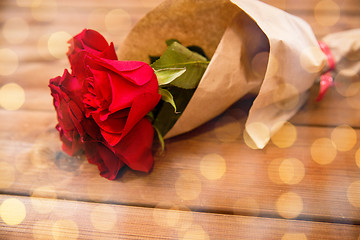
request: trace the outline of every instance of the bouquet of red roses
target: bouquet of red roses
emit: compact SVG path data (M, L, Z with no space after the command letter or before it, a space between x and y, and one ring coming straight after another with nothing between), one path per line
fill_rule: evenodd
M89 162L97 165L103 178L114 179L121 168L126 165L135 170L147 172L152 168L153 160L151 148L155 132L163 144L163 137L168 138L191 130L220 114L246 94L253 93L258 94L250 109L245 128L246 132L258 148L263 148L282 123L294 115L304 102L309 89L321 75L322 95L328 86L332 85L331 71L337 62L344 62L344 56L359 49L352 49L355 45L350 43L360 35L358 30L324 38L330 48L325 43L319 44L308 24L296 17L258 1L250 0L167 0L141 19L127 37L116 55L113 43L109 44L97 31L85 30L70 40L70 48L67 54L71 65L71 74L66 69L63 75L50 80L50 86L59 123L57 127L62 141L64 151L71 155L84 151ZM342 69L350 68L359 72L360 66L359 61L339 65ZM341 51L345 45L350 47L345 51ZM339 39L345 44L338 44ZM147 41L143 40L146 35Z
M168 50L160 57L155 57L152 67L145 62L133 61L118 61L113 44L109 45L101 34L93 30L86 29L70 40L70 48L67 54L69 59L72 71L65 70L63 75L50 80L50 87L59 122L57 126L63 145L64 151L71 155L84 151L89 162L97 165L102 176L113 180L121 168L126 165L135 170L146 172L150 170L153 164L153 158L151 149L155 129L162 144L162 137L172 126L176 121L179 115L177 111L184 109L208 64L206 58L173 40L168 41ZM169 104L164 106L160 99Z

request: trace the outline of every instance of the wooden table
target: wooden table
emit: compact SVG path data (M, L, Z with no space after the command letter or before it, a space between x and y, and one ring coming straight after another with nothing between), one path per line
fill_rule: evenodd
M97 29L118 46L132 25L162 0L72 0L1 0L0 5L0 44L0 239L284 239L360 239L360 104L360 90L346 97L340 89L332 88L321 102L314 102L319 87L314 84L307 103L287 124L283 131L262 150L253 150L244 143L243 136L244 121L250 103L248 99L238 102L222 115L191 132L167 141L165 152L155 156L155 167L149 175L127 170L115 181L109 181L99 176L96 166L88 164L84 157L70 157L61 151L61 144L55 129L56 117L48 87L48 80L62 73L63 69L69 67L65 56L67 39L86 27ZM319 39L328 33L360 27L360 0L266 0L271 4L308 21ZM114 20L121 24L113 25Z

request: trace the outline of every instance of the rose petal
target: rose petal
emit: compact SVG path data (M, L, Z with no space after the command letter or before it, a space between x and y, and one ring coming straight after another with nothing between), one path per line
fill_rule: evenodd
M114 145L118 144L122 137L122 134L120 134L110 133L102 130L101 133L101 134L108 145L109 144L111 146L116 146Z
M84 29L81 33L75 36L74 39L81 41L86 48L96 50L100 52L107 48L108 46L108 44L106 40L99 32L89 29Z
M161 97L162 96L157 93L145 92L145 93L136 97L131 107L129 115L122 133L123 135L124 136L130 132L134 126L152 110L153 110L158 103Z
M124 163L132 169L144 172L148 172L152 169L153 161L152 150L151 150L153 139L154 130L149 120L144 117L132 130L129 134L124 137L114 148L116 156L121 156Z
M67 93L75 94L77 95L81 94L82 87L83 83L83 81L73 76L69 73L67 69L65 69L61 80L61 85L63 90L66 90Z
M103 51L99 56L99 57L107 59L115 60L119 59L117 57L113 43L111 42L109 46L105 49Z
M99 125L101 133L104 138L106 142L112 146L116 145L119 141L129 133L135 125L145 117L156 105L160 99L161 96L159 94L145 93L136 97L130 110L124 110L119 112L115 114L110 115L106 121L102 121L95 115L93 115L96 122Z
M124 163L108 148L102 144L100 143L87 143L85 152L89 163L95 164L97 165L100 172L100 175L110 180L111 180L115 179L119 171L124 165Z
M140 86L144 85L150 81L155 74L154 75L154 70L148 65L147 64L143 64L141 67L131 71L124 71L120 74L124 77L130 81Z
M84 50L88 53L104 58L117 60L117 58L114 47L112 43L109 45L105 38L101 34L96 31L89 29L84 29L81 33L77 35L70 40L69 39L70 46L69 50L67 54L72 65L75 55Z
M119 75L113 74L110 73L112 92L113 90L112 97L112 101L109 107L109 112L114 112L127 107L130 107L135 98L145 93L153 93L158 94L158 85L155 74L153 73L152 79L146 84L140 87L131 84Z
M92 60L96 62L100 65L122 76L128 80L129 81L136 85L141 86L145 84L149 81L150 81L152 77L154 74L154 70L147 64L143 62L135 61L119 61L99 58L94 56L92 56Z
M99 127L96 123L92 118L84 118L82 122L81 123L82 129L83 127L84 132L80 132L80 135L83 139L83 141L90 141L95 140L100 141L101 139L101 133Z
M96 69L91 69L92 75L93 73L93 78L89 80L91 81L92 79L93 83L93 87L95 94L96 99L101 103L101 108L103 109L107 109L111 102L112 96L112 92L108 90L112 89L111 88L110 78L108 73L104 71L94 70Z
M84 148L83 144L80 140L78 135L74 132L72 132L73 134L72 138L70 139L66 137L63 134L63 132L60 128L60 138L62 141L63 142L62 147L63 151L67 153L68 155L73 156L78 153Z

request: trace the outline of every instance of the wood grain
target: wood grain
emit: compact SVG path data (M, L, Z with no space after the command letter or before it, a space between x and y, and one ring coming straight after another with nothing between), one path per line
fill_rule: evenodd
M359 169L356 165L355 152L360 148L359 141L347 152L336 151L336 156L333 161L326 165L316 163L311 154L311 146L319 138L330 138L334 128L301 126L296 126L297 138L290 148L280 148L271 143L263 150L253 150L246 146L242 137L242 132L244 117L242 110L237 108L231 108L227 113L213 120L191 133L167 141L165 152L156 157L154 170L149 174L142 174L126 169L117 181L112 182L104 179L99 179L98 172L95 166L89 165L83 157L72 158L61 152L58 134L54 128L56 120L53 112L20 111L12 113L1 111L0 116L6 122L0 126L1 146L1 158L16 170L14 183L2 183L9 187L3 192L30 196L34 188L49 184L55 188L59 198L90 201L104 200L129 205L155 205L159 202L166 201L177 203L185 201L186 205L195 210L218 212L233 212L236 202L243 197L254 199L258 209L246 209L244 214L254 214L254 210L264 216L280 216L276 204L282 193L295 192L302 200L303 204L297 217L301 219L320 219L325 218L331 221L358 222L360 218L360 211L350 204L347 194L347 189L351 183L359 180ZM280 175L280 167L272 168L272 162L282 158L296 158L305 171L298 184L287 184L281 181L272 182L273 175ZM203 158L210 154L216 154L224 159L226 168L220 179L208 180L200 168ZM234 131L240 131L235 135L226 136L229 127ZM189 189L183 188L180 184L190 184ZM360 130L353 130L357 136L360 136ZM297 174L297 170L295 164L292 170ZM186 182L186 177L190 177L190 182Z
M69 239L185 239L315 239L337 239L341 234L341 239L348 240L358 238L360 231L360 227L341 224L332 224L317 222L283 220L277 219L193 212L181 206L163 205L155 208L129 207L110 204L100 204L36 198L15 197L25 208L25 219L17 225L7 225L0 221L0 239L60 239L64 238ZM0 203L13 200L15 196L4 195L0 197ZM49 211L39 213L37 207L40 203Z
M56 12L50 21L38 21L33 15L31 7L16 4L27 1L2 0L0 4L0 29L11 17L19 17L26 21L30 32L25 41L19 45L10 42L0 33L0 48L8 48L14 51L19 59L19 65L14 74L0 77L0 87L7 83L18 83L25 90L25 102L18 111L0 110L0 239L196 239L194 233L198 239L358 239L360 235L360 154L360 92L350 97L343 96L333 87L321 102L315 102L319 85L314 85L310 91L308 101L290 121L295 126L282 136L282 143L294 142L287 147L279 147L274 139L264 150L253 150L246 145L243 138L243 127L252 99L246 98L236 103L222 115L191 132L166 141L166 150L161 154L158 146L154 146L155 166L150 174L144 174L125 169L116 181L109 181L100 177L96 166L89 164L83 155L71 157L62 152L58 134L55 129L56 117L48 87L48 79L62 74L64 68L69 68L65 53L61 59L54 58L47 50L47 41L51 33L63 31L73 36L86 27L95 27L118 47L131 27L162 0L81 0L77 1L69 0L56 1ZM356 0L334 0L330 1L310 0L263 0L301 18L308 22L319 39L330 33L360 27L360 2ZM122 9L126 14L128 23L118 35L107 31L104 21L106 13L114 9ZM18 199L25 208L26 217L19 225L6 224L6 199ZM343 125L351 127L339 143L346 142L352 146L345 151L336 148L336 131ZM322 153L325 158L318 159L310 149L320 139L328 144ZM318 18L340 14L335 24L322 25ZM98 15L102 17L94 23L93 18ZM320 10L315 9L325 2Z

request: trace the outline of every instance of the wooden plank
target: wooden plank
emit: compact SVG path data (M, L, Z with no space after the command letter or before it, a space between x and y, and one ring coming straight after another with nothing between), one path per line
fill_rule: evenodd
M4 177L0 180L1 191L13 194L30 195L35 188L50 185L56 192L59 198L92 201L107 201L135 205L145 205L154 206L160 202L169 201L177 204L182 203L194 210L218 212L232 212L242 198L253 203L242 208L241 213L253 215L306 219L329 219L342 222L358 222L360 218L360 200L355 190L359 182L359 157L354 154L359 151L360 142L355 138L360 136L360 130L350 130L342 136L352 149L345 151L336 150L330 140L335 128L296 126L296 135L288 134L283 136L283 141L295 141L291 147L281 148L271 142L264 150L252 150L244 142L242 136L244 115L241 109L233 108L226 113L188 134L168 140L163 154L156 153L155 166L151 174L143 174L128 170L123 171L118 181L109 181L100 177L95 166L88 164L84 157L70 157L61 152L58 134L54 128L56 121L54 112L40 112L26 111L10 112L0 111L0 117L4 123L0 127L0 158L3 165L2 169ZM278 204L288 200L290 208L281 209ZM320 138L326 138L325 142L317 147L312 145ZM336 130L333 136L334 142L338 141Z
M336 126L342 124L347 124L352 126L358 128L360 127L360 110L360 90L356 95L352 96L344 96L339 93L334 87L330 88L322 101L318 102L315 100L318 94L319 87L315 85L311 90L309 97L304 105L296 114L290 121L296 125L306 125L329 126Z
M261 0L264 2L273 6L277 7L286 11L307 11L312 10L317 7L318 4L321 4L322 1L318 0L305 0L301 1L293 0ZM360 5L359 1L355 0L331 0L333 1L324 2L322 3L326 3L328 8L323 10L327 11L331 11L335 8L331 6L329 8L329 4L330 5L338 6L341 10L345 12L349 11L353 12L358 11L360 10Z
M89 7L93 8L98 7L103 7L112 8L117 7L130 8L140 8L151 9L162 2L162 0L140 0L126 1L108 0L100 2L96 1L88 1L84 0L75 2L70 0L65 0L56 2L59 7L78 7L80 8ZM285 10L289 10L293 9L304 10L312 9L321 1L315 0L305 0L301 1L293 0L261 0L266 3ZM356 10L360 10L360 3L356 0L332 0L332 2L338 5L342 9L347 11ZM14 7L18 6L15 1L8 0L1 2L2 6L9 7L11 6ZM21 1L24 3L19 5L26 5L26 1Z
M142 206L146 208L110 205L112 210L101 211L110 214L115 207L120 212L116 219L130 219L129 222L114 225L116 235L122 238L172 239L185 237L187 232L179 233L172 228L157 225L152 218L156 209L164 206L182 204L194 211L191 218L199 219L193 232L204 232L210 239L222 239L227 236L231 239L247 238L280 239L287 232L299 234L287 236L293 239L305 238L303 234L309 239L336 239L341 233L342 239L356 239L359 235L358 226L351 226L347 224L359 224L360 211L359 142L357 138L349 151L334 150L332 143L327 140L328 148L317 154L325 157L319 160L311 155L312 144L319 138L330 138L338 124L348 124L357 129L342 139L354 140L352 133L359 137L359 98L342 97L332 88L321 103L313 103L318 88L313 88L308 102L291 121L296 125L297 135L294 144L288 148L280 148L272 142L263 150L250 150L242 139L244 119L247 105L242 100L221 116L190 133L167 141L167 147L164 153L157 153L155 167L149 175L125 170L117 181L111 182L99 177L96 167L87 163L85 157L69 157L61 152L59 139L55 129L56 117L51 105L51 99L47 86L49 78L59 75L68 64L65 58L59 61L43 56L36 50L40 36L58 31L66 31L72 35L88 25L91 12L101 7L107 11L117 8L125 10L130 16L131 26L161 0L106 1L57 1L58 9L55 20L46 23L34 21L30 8L15 6L16 1L0 1L1 8L0 23L14 16L23 17L30 25L31 33L23 45L10 44L0 35L0 42L17 53L20 60L19 68L14 74L0 78L0 86L9 82L18 82L25 90L26 100L21 110L13 112L0 110L0 193L38 196ZM14 227L6 225L0 219L0 238L32 238L32 232L42 232L50 237L55 221L64 220L68 208L77 213L70 218L78 225L80 239L99 238L105 229L93 230L90 224L92 209L108 205L56 200L43 205L61 204L57 211L63 214L58 218L52 213L39 212L31 206L29 198L21 198L26 207L27 214L24 223ZM314 10L318 0L288 1L266 0L271 4L303 18L308 21L319 38L331 32L360 27L360 5L358 0L333 0L341 7L339 20L332 26L324 26L318 23ZM109 39L119 44L124 35L110 35L103 26L98 29ZM336 8L331 10L320 10L318 17L337 12ZM158 210L160 216L173 216L174 211ZM336 153L334 160L324 165L320 163ZM307 221L281 220L270 218L295 218ZM227 214L257 216L261 218L231 216ZM114 239L109 232L104 238ZM289 134L284 137L291 140L293 136ZM71 232L71 225L63 230ZM171 217L171 224L178 222ZM333 223L314 223L310 221L327 222ZM265 226L260 232L258 226ZM156 230L157 236L151 235Z
M6 195L0 195L0 202L2 210L0 214L0 238L6 239L110 239L245 239L339 239L339 235L343 240L357 239L360 233L360 227L351 225L305 221L295 221L232 215L194 212L190 211L185 207L169 205L160 205L155 208L133 207L108 204L67 201L42 198L17 197Z
M129 4L128 1L121 2L105 1L100 2L92 1L80 2L66 2L62 5L63 0L59 3L55 16L51 21L45 22L34 21L30 8L26 8L16 7L16 5L8 6L0 18L0 22L4 22L11 17L18 17L22 18L30 25L30 29L32 33L27 40L25 46L36 46L40 36L57 31L65 31L73 35L79 32L84 28L89 27L95 28L106 36L111 38L115 43L120 42L129 29L133 25L160 1L154 0L150 5L147 1L145 6L140 1ZM360 27L359 22L360 5L358 1L354 0L348 2L337 0L340 7L339 20L330 25L323 25L317 21L319 16L329 15L329 11L319 12L314 12L314 8L317 2L313 0L305 4L306 1L295 1L284 4L290 8L282 8L290 13L303 18L313 27L315 33L319 38L331 32L336 32L342 30ZM123 34L119 35L108 33L105 28L105 14L118 7L124 11L124 21L121 23L124 25ZM269 4L276 6L285 1L269 1ZM103 9L103 13L99 13L99 9ZM96 17L96 24L93 24L93 21ZM301 7L302 3L306 6ZM124 23L130 23L129 26ZM12 5L15 2L11 1Z

